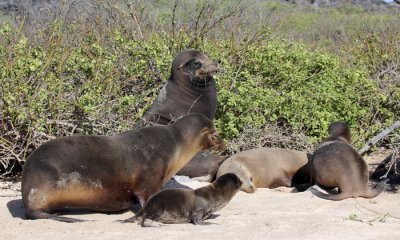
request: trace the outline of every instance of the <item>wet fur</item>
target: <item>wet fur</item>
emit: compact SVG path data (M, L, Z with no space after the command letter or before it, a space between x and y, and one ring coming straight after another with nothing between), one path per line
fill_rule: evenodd
M329 137L323 141L314 153L312 159L312 171L313 181L320 186L324 188L339 188L339 194L325 194L317 190L312 188L313 194L324 199L339 201L347 198L356 197L373 198L386 189L386 183L378 183L372 190L368 186L368 168L366 162L350 144L351 142L351 135L347 124L341 122L337 122L330 125L329 130Z
M154 126L128 131L112 136L70 136L49 141L35 150L27 160L22 175L22 198L24 203L26 218L31 219L46 218L73 223L73 219L62 217L58 217L55 213L62 209L87 209L104 212L111 212L127 210L138 200L142 205L152 195L161 190L162 186L200 150L223 145L223 142L215 131L212 122L201 114L193 114L182 118L175 123L167 126Z
M199 224L206 219L213 213L223 208L239 190L241 185L241 181L235 174L225 174L209 185L204 187L193 190L181 189L170 189L164 190L151 197L144 207L133 217L124 221L127 222L137 222L139 219L142 227L148 226L145 220L150 220L162 223L170 224L187 223Z

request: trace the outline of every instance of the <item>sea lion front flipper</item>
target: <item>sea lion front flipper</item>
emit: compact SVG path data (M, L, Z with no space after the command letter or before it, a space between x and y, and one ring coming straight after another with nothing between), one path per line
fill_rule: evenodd
M192 214L191 221L194 225L202 224L202 221L206 219L210 216L210 213L204 209L198 209Z
M119 222L126 223L133 223L137 221L138 219L138 217L137 216L133 216L133 217L123 220L119 220Z

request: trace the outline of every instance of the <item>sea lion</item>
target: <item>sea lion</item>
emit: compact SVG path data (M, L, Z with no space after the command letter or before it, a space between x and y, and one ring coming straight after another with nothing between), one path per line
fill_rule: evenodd
M200 114L190 114L167 126L152 126L128 131L112 136L69 136L49 141L43 144L30 155L25 164L22 175L22 198L25 208L25 214L28 219L35 219L46 218L68 222L76 221L76 219L60 217L53 213L63 209L87 209L105 212L110 212L127 210L132 206L136 199L143 205L150 196L161 190L162 186L199 151L213 147L223 147L223 141L215 130L211 120Z
M181 175L188 176L198 181L211 182L215 177L218 169L222 162L230 156L222 156L216 155L207 150L204 150L195 155L182 169L177 172L177 175Z
M335 201L353 197L373 198L385 190L386 184L382 182L377 184L373 189L368 189L368 168L365 161L351 145L351 134L348 125L344 122L334 122L328 127L329 137L322 142L315 151L312 157L311 164L311 170L313 181L320 186L324 188L338 188L339 194L325 194L311 187L312 193L317 196L326 199Z
M149 124L160 124L164 125L168 124L177 118L192 113L201 113L212 120L214 119L217 105L217 97L215 83L213 76L218 70L218 63L212 60L202 52L195 50L185 50L176 55L172 63L170 78L161 89L157 98L146 112L143 117L135 126L138 127ZM209 152L198 154L185 166L176 174L192 177L199 177L205 180L210 180L214 177L219 165L221 158L217 155Z
M146 122L150 122L164 125L169 123L175 119L186 115L190 113L200 113L212 120L214 119L217 105L217 100L215 82L212 75L218 71L218 63L210 59L202 52L195 50L185 50L176 55L172 63L171 70L171 74L169 79L160 91L157 99L153 102L152 106L148 109L143 118L138 124L138 126L142 125Z
M229 173L219 177L212 183L206 186L194 190L180 189L166 189L152 196L142 209L133 217L124 221L127 222L134 222L139 219L141 219L141 227L150 226L145 222L148 220L169 224L186 223L190 223L197 224L206 219L213 213L225 207L228 203L239 190L242 182L235 174Z
M274 188L282 186L290 187L294 185L292 180L294 175L303 167L307 165L310 154L303 152L288 149L270 148L258 148L241 152L234 155L224 161L219 168L217 173L217 177L227 173L235 173L243 182L241 190L250 193L255 192L256 188ZM310 182L310 174L305 174L308 168L304 168L304 177L297 176L297 178L305 183Z

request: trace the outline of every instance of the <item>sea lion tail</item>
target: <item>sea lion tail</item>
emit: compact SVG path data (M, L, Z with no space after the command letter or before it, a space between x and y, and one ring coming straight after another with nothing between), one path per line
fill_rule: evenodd
M36 219L49 219L57 221L69 223L82 222L86 221L88 220L84 220L66 217L59 216L56 214L51 214L41 211L30 211L26 213L26 217L33 220Z
M376 184L374 188L370 189L371 188L368 188L367 193L361 196L361 197L368 198L372 198L377 196L385 190L386 190L387 186L386 182L389 180L385 180L387 181L380 182Z
M311 188L311 192L316 196L325 199L335 201L339 201L348 198L352 197L352 196L346 193L332 194L327 194L323 193L316 189L312 187Z

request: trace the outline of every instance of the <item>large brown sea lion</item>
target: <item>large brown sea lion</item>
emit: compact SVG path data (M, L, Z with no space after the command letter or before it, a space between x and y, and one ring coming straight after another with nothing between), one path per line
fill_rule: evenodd
M371 198L376 196L386 189L386 184L381 182L377 184L375 188L369 190L368 183L368 168L365 161L351 145L351 133L346 123L342 122L335 122L330 125L328 131L330 136L322 142L316 150L313 155L311 163L313 181L320 186L324 188L338 188L340 194L325 194L313 188L311 190L313 194L319 197L330 200L341 200L353 197L360 197Z
M252 194L257 188L274 188L282 186L290 187L294 185L292 181L294 177L303 166L304 168L304 178L297 176L298 179L302 179L304 183L310 182L310 174L306 174L308 168L305 168L311 155L304 152L286 149L272 148L258 148L241 152L234 155L224 161L219 168L217 173L217 177L227 173L234 173L243 181L241 190Z
M206 186L194 190L180 189L170 189L164 190L152 196L142 209L132 218L125 220L127 222L134 222L139 219L141 219L141 227L149 226L146 222L146 220L150 220L168 224L185 223L190 223L197 224L206 219L213 213L225 207L232 198L239 190L241 185L241 180L234 174L230 173L221 176L212 183Z
M158 96L137 126L138 127L151 123L161 124L163 125L168 124L178 117L184 116L190 113L201 113L212 120L214 119L217 105L217 97L215 83L213 76L218 70L218 64L203 53L196 50L185 50L176 55L172 63L171 74L169 79L160 91ZM207 151L197 155L185 166L176 174L192 177L201 177L206 180L213 178L222 158Z
M52 140L42 145L31 154L27 160L22 173L22 197L25 208L25 214L27 218L32 219L46 218L68 222L77 220L51 214L63 209L87 209L105 212L128 210L137 199L143 205L150 196L160 191L163 185L199 151L213 147L221 147L223 142L214 128L212 121L200 114L192 114L179 119L172 125L146 127L125 132L112 136L71 136Z

